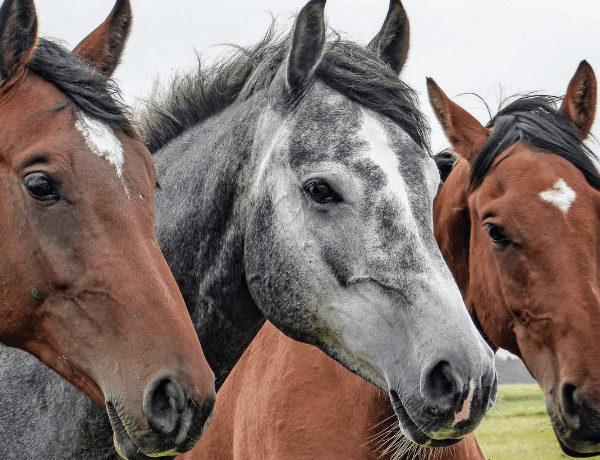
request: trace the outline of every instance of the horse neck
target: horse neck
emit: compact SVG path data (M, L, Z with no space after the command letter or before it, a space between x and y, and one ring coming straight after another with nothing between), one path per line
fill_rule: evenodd
M463 296L469 291L469 256L470 222L467 197L467 190L468 178L470 169L466 160L460 160L451 172L443 186L439 191L434 202L434 227L435 237L444 257L458 284Z
M245 176L256 123L258 109L249 101L228 108L197 126L188 130L158 151L154 156L160 177L155 203L157 235L162 250L182 293L208 362L216 377L216 385L218 389L262 325L265 319L251 298L244 274L243 254L244 250L244 220L242 216Z
M447 263L460 289L470 314L475 324L488 343L495 350L499 349L497 345L491 343L479 319L479 315L485 316L485 307L478 304L470 293L478 290L478 286L471 284L470 271L470 245L471 223L468 204L468 184L470 172L470 168L467 162L461 158L454 168L435 198L434 205L434 231L436 240Z

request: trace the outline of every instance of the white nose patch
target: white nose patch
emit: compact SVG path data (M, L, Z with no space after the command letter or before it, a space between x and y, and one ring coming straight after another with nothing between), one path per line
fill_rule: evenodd
M77 121L75 125L77 130L82 134L88 147L97 155L106 159L114 168L117 175L123 183L127 194L129 193L125 185L123 175L124 153L123 147L120 141L116 136L111 127L104 123L87 116L83 113L79 111Z
M469 392L466 399L463 403L463 406L460 412L456 413L452 426L454 426L458 423L469 418L470 414L471 403L474 393L474 384L471 379L469 382Z
M566 183L563 179L559 179L551 189L540 193L540 198L557 206L563 213L567 213L571 205L576 198L576 194Z

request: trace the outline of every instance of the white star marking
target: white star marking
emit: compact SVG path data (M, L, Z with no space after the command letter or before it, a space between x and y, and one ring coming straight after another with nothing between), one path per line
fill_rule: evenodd
M117 175L121 180L128 196L129 195L127 187L125 185L123 175L124 153L123 147L121 143L110 126L102 122L95 120L79 111L76 124L76 128L83 136L87 145L95 154L106 159L114 168Z
M544 200L556 205L563 213L567 213L571 205L576 198L576 194L566 183L563 179L559 179L551 189L540 193L540 197Z

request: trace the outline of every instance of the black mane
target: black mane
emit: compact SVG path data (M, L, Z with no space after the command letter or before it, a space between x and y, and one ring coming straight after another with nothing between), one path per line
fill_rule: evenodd
M263 40L251 48L238 47L233 56L207 69L203 68L199 58L197 72L176 77L169 89L161 98L148 101L140 116L139 129L150 151L154 152L187 129L199 123L237 101L244 101L270 85L277 71L286 59L292 37L274 38L272 26ZM397 75L371 51L353 43L338 39L327 43L323 58L316 69L315 76L333 89L365 106L388 116L401 125L413 140L424 149L428 150L429 125L418 108L416 93L399 79Z
M492 166L497 157L511 145L520 142L524 143L537 150L547 151L565 158L583 173L588 183L596 189L600 189L600 176L591 159L595 156L579 138L576 132L577 127L569 116L557 110L557 103L559 98L551 96L535 95L522 97L511 103L497 113L486 126L489 128L494 127L492 134L476 158L473 164L469 181L469 186L472 190L479 186L487 174L513 151L508 152L496 165Z
M50 83L66 95L67 100L59 108L64 107L72 102L79 109L88 116L108 124L112 127L117 127L133 136L134 131L124 112L124 107L117 105L113 96L118 96L118 91L112 83L103 79L87 64L71 53L64 47L46 39L39 39L38 44L34 49L32 57L27 65L28 70L32 73Z

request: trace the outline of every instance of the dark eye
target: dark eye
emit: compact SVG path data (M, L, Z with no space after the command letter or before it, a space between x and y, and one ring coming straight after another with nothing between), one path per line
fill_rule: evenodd
M488 233L493 243L499 246L503 247L507 247L512 243L506 234L503 228L497 225L493 224L486 224L485 229Z
M33 173L26 176L22 182L24 187L30 196L37 200L46 202L51 201L57 201L60 197L56 186L47 173Z
M334 201L337 202L341 202L342 198L331 188L329 184L322 180L311 180L305 184L304 189L312 199L318 203L326 203Z

